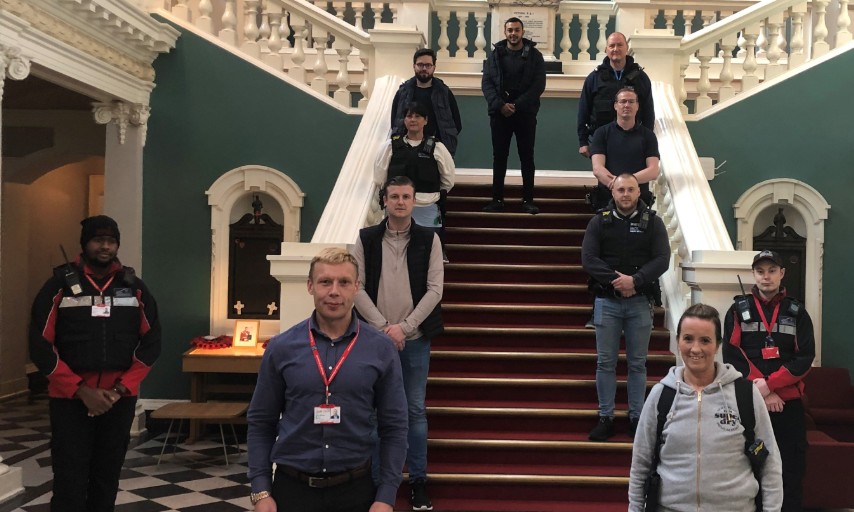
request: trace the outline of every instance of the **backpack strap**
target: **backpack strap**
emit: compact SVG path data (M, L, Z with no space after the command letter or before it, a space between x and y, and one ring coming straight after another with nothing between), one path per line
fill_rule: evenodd
M657 415L656 438L653 456L653 460L650 472L656 471L660 461L660 453L663 442L662 434L666 418L671 408L675 397L676 389L664 385L657 404Z
M745 447L751 446L755 440L755 427L756 423L753 406L753 385L750 380L740 377L734 382L736 399L740 420L743 427L744 427Z

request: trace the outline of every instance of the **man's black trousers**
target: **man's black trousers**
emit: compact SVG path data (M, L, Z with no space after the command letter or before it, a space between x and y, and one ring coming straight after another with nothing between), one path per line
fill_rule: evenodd
M129 432L133 420L136 403L136 397L125 397L118 400L107 413L94 417L88 417L88 410L80 399L50 398L51 448L53 475L53 493L51 501L51 512L110 512L114 510L120 475L130 438Z
M802 486L805 468L807 447L805 417L803 404L800 399L785 401L783 412L769 412L774 433L781 457L784 498L781 512L800 512L802 508L803 491Z
M516 113L509 117L505 117L500 113L490 116L490 121L493 152L493 200L504 200L504 183L511 140L515 133L517 148L521 165L521 171L523 182L523 201L533 201L534 179L535 170L534 153L537 120L536 114L526 113Z

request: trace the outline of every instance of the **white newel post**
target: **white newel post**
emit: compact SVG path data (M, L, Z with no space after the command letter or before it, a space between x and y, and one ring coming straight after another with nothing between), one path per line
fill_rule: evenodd
M30 71L30 60L21 54L21 48L0 44L0 105L2 105L3 88L7 77L16 80L22 80L28 76ZM0 502L19 494L24 491L22 480L22 468L5 465L0 455ZM0 31L5 32L5 27L0 26ZM0 344L0 356L2 356L2 344ZM2 112L0 108L0 123L2 120ZM2 168L0 168L0 178L2 178ZM0 293L2 293L2 287L0 287ZM18 31L13 27L14 32Z
M417 49L425 45L424 36L414 28L383 24L369 31L370 39L375 52L371 71L371 84L376 78L388 75L406 77L412 75L412 56Z
M633 50L635 59L645 70L651 80L671 84L675 90L679 90L680 84L680 58L678 53L682 37L673 34L672 30L662 29L640 29L632 34L628 34L630 46Z
M311 260L323 249L330 247L348 248L346 244L331 244L284 242L281 246L281 254L266 257L270 261L271 275L281 283L280 294L280 332L285 330L309 317L314 308L312 298L307 291L307 281Z
M430 0L408 0L400 3L396 24L403 27L414 27L423 32L427 41L431 41L431 28L432 30Z
M691 304L702 303L715 307L723 317L733 301L733 297L741 293L739 287L737 276L740 276L746 287L753 285L753 278L751 269L752 259L755 253L751 251L733 251L697 250L692 252L691 262L686 261L682 262L682 279L691 288ZM719 351L718 360L721 360Z

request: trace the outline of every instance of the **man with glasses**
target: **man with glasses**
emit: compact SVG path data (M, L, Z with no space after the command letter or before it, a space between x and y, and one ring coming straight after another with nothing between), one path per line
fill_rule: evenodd
M607 124L615 119L612 101L618 91L625 87L633 87L637 92L642 105L639 111L639 122L650 130L654 130L654 106L651 91L651 81L642 68L635 63L632 57L628 55L629 48L626 36L619 32L614 32L607 38L606 58L585 80L579 101L577 120L577 129L579 140L579 153L587 158L591 156L589 147L592 136L598 128Z
M616 120L596 130L590 146L593 172L599 183L593 197L605 199L596 201L594 207L598 210L606 206L611 197L610 191L617 176L624 173L632 173L640 185L640 198L646 206L651 207L654 199L649 189L649 182L657 179L659 172L659 156L657 138L651 129L637 122L636 118L640 105L638 92L629 86L618 91L613 101L613 108L616 113Z
M425 138L433 136L447 148L451 155L455 155L458 135L462 129L460 113L453 93L441 79L434 77L436 57L435 52L429 48L420 48L415 53L413 59L414 76L400 86L393 100L391 116L392 134L401 135L407 132L404 124L405 112L404 106L413 102L425 106L427 110L427 124L425 128Z

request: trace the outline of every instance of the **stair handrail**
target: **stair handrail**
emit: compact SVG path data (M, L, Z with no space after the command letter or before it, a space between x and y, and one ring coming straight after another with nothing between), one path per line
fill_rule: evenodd
M691 301L689 287L683 282L682 263L691 262L693 251L704 250L733 251L733 245L701 164L683 116L677 96L672 85L657 81L653 83L653 97L656 107L656 130L661 160L661 172L656 182L657 210L665 224L670 239L671 255L670 267L660 279L663 298L666 307L665 326L675 334L678 320Z
M806 3L804 0L763 0L758 2L683 38L679 51L682 55L689 55L702 48L716 43L724 36L742 30L745 26L762 21L771 15L779 13L796 5Z
M379 218L378 191L373 179L374 164L377 154L383 143L387 142L390 131L390 114L394 96L403 80L400 76L387 75L376 80L372 94L349 150L311 241L313 243L355 243L359 229Z
M373 47L371 43L369 34L363 30L338 18L334 15L305 0L268 0L279 4L292 15L297 15L309 22L312 26L323 30L337 37L341 37L345 39L361 51L372 51Z

